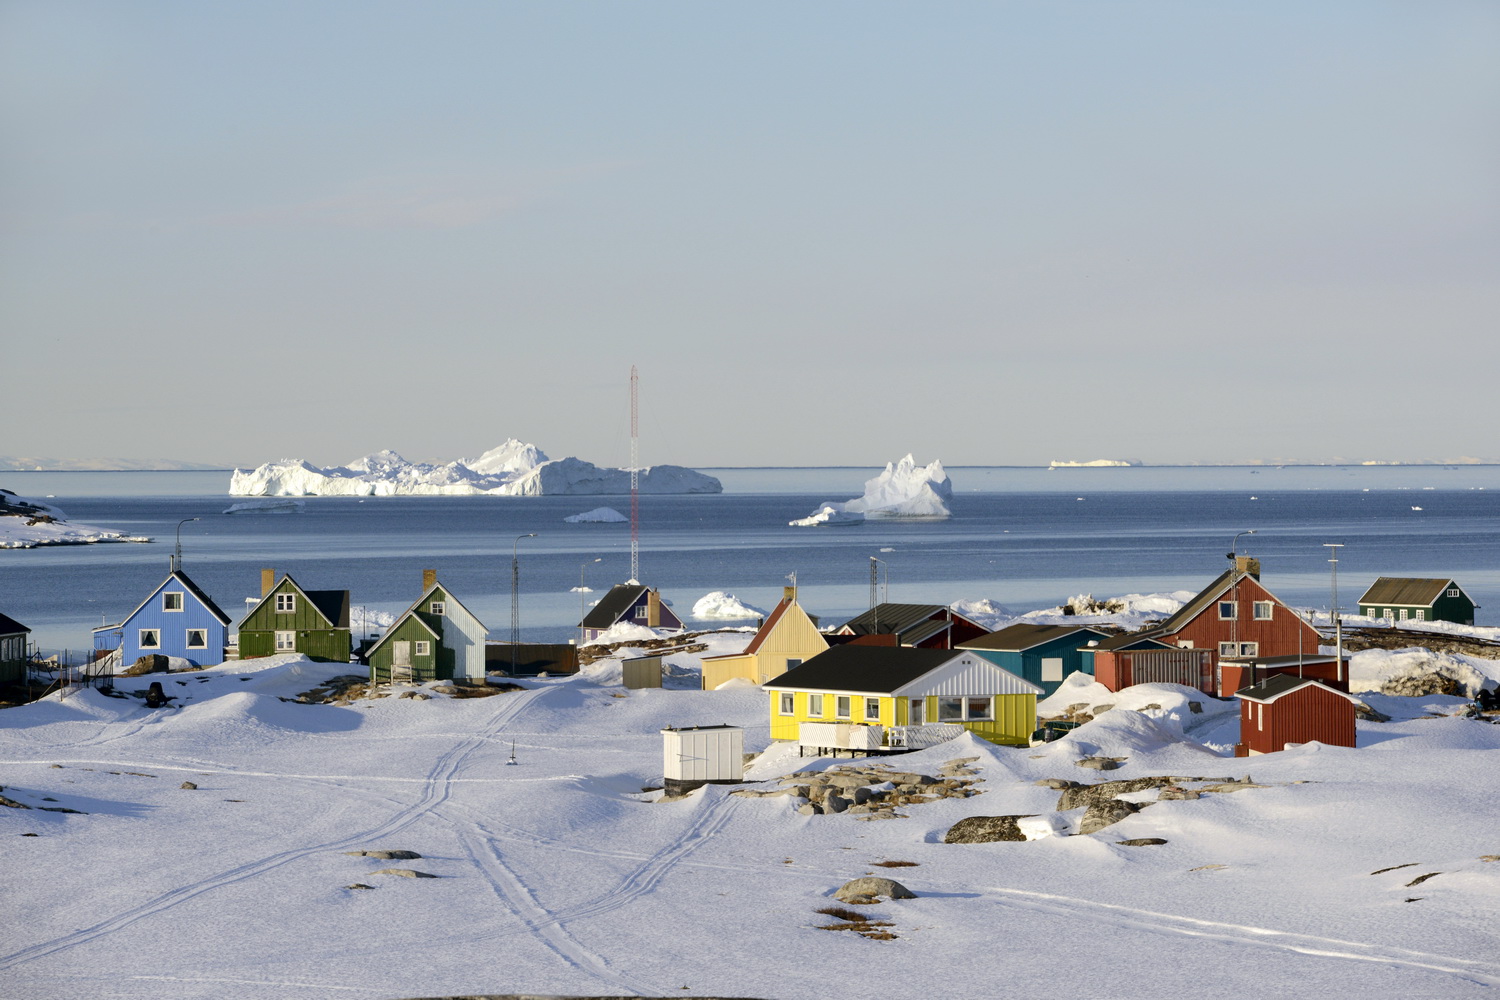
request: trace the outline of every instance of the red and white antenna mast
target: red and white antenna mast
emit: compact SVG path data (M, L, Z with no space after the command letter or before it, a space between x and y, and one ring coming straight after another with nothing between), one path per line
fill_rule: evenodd
M632 364L630 379L630 483L631 505L631 549L630 584L639 584L638 558L639 551L638 456L638 375L636 366Z

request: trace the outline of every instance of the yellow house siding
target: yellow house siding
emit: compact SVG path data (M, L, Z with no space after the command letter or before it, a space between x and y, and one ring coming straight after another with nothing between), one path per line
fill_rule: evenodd
M828 644L799 604L791 604L764 638L757 651L759 675L756 680L762 684L787 671L788 659L806 660L827 649Z
M729 680L736 679L757 680L756 671L756 657L752 654L702 660L701 673L703 690L713 690Z

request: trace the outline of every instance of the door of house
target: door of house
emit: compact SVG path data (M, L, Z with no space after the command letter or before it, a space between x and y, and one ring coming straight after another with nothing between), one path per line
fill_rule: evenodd
M392 641L392 655L391 682L410 681L412 676L411 645L410 641Z

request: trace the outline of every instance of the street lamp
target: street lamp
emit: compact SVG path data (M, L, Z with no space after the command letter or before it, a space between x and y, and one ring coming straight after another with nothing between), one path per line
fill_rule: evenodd
M186 523L201 521L199 517L185 518L177 523L176 536L175 553L172 562L172 571L176 571L180 569L181 565L181 547L180 534L182 525Z
M520 641L519 577L518 548L519 541L524 538L537 537L536 532L517 535L513 543L511 633L510 637L511 651L511 674L514 675L517 661L517 647Z
M1339 550L1343 547L1343 543L1323 543L1331 552L1332 594L1331 614L1335 631L1337 664L1336 671L1336 676L1341 682L1343 678L1343 654L1341 622L1337 582L1337 570Z
M1237 547L1238 539L1245 535L1253 535L1257 533L1257 529L1249 529L1237 533L1234 537L1231 548L1231 551L1228 556L1232 563L1237 559Z
M579 587L580 597L580 635L579 639L580 645L583 643L584 635L583 621L586 616L586 596L588 592L585 580L585 571L589 564L602 562L602 556L580 564L580 583Z
M888 583L889 571L886 562L871 555L870 560L870 606L874 613L871 630L878 633L878 609L879 603L888 597ZM880 567L884 567L884 584L883 593L877 594L877 584L879 580L879 571ZM880 600L876 600L879 595Z

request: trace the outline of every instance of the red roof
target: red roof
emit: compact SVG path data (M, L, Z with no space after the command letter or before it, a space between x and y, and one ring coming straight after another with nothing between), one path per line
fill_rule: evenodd
M757 632L741 655L753 654L757 652L761 644L778 622L788 607L795 603L790 598L783 598Z

